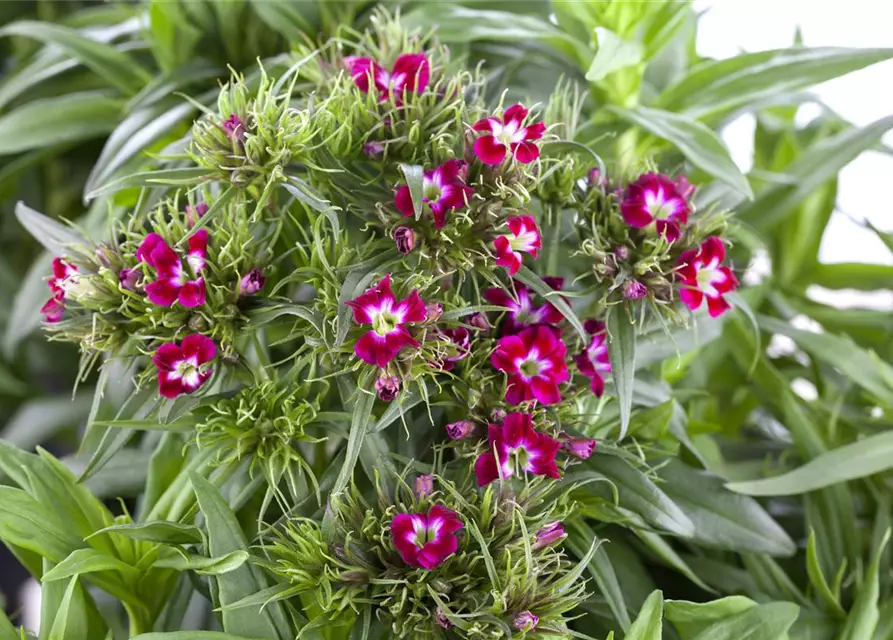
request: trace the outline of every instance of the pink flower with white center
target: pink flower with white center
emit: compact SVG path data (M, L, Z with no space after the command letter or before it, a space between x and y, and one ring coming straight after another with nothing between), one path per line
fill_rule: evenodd
M601 397L604 392L606 375L611 373L611 367L608 350L607 335L604 324L600 321L594 320L587 320L584 324L584 328L591 336L589 344L575 359L579 372L590 379L590 386L592 391L597 397Z
M536 431L533 427L531 415L523 413L512 413L507 416L502 426L489 425L489 450L479 456L475 463L475 473L478 486L484 486L500 477L507 480L518 471L560 479L560 472L556 463L556 454L560 447L560 443L547 435Z
M680 257L676 275L683 285L680 291L680 298L685 305L693 311L699 308L706 298L708 311L711 317L717 317L732 307L723 295L732 292L738 287L739 282L730 268L721 264L725 258L725 246L719 237L713 236L706 239L699 248L684 252Z
M482 119L475 123L472 130L485 133L475 140L474 152L483 163L496 166L504 161L509 149L518 161L525 164L532 162L539 157L539 149L533 140L541 139L545 131L545 124L541 122L533 123L523 126L529 112L522 104L515 104L507 109L501 118L494 116Z
M353 309L354 321L358 324L372 325L372 329L362 336L355 346L355 354L363 361L384 368L396 357L400 350L407 346L419 347L419 343L409 332L406 325L425 321L427 317L425 304L420 297L417 290L413 290L407 298L398 302L391 289L389 273L378 284L347 304Z
M200 277L190 280L178 254L169 246L159 234L151 233L143 241L137 251L136 257L157 271L157 280L146 285L146 293L151 302L160 306L171 306L178 300L183 307L192 308L205 304L206 292L204 279ZM197 276L205 266L207 253L208 231L201 229L188 238L188 251L186 260L193 274Z
M627 224L635 228L649 228L653 223L657 233L663 236L670 242L676 241L681 234L680 226L687 223L690 210L687 200L677 189L677 184L664 174L646 173L627 186L621 205L621 212Z
M190 334L183 339L180 345L169 343L162 344L151 358L158 371L159 394L168 399L193 392L203 385L212 374L212 369L207 365L216 357L216 344L209 338L200 334Z
M497 265L505 267L511 275L515 275L522 265L523 259L522 253L529 253L535 260L542 245L540 230L533 218L527 215L513 217L506 219L510 234L497 237L494 242Z
M492 304L506 308L508 312L502 324L502 335L516 334L528 327L542 325L556 325L562 321L563 316L551 303L535 306L533 302L533 293L524 285L514 280L516 298L512 297L509 292L501 288L490 288L484 291L484 298Z
M77 267L57 257L53 259L52 264L53 275L46 281L51 292L51 297L42 307L40 311L44 316L47 323L55 323L60 321L65 309L65 300L67 291L77 282L79 273Z
M456 533L464 527L457 513L440 505L435 505L425 514L400 514L395 516L391 524L391 531L394 545L407 565L432 570L439 566L458 550L458 540Z
M365 57L350 56L345 58L345 62L357 86L362 92L368 93L373 86L379 93L379 101L385 101L393 94L397 105L402 104L406 92L422 94L429 84L430 65L424 53L408 53L399 56L390 72L371 58Z
M505 400L512 405L535 399L546 406L561 402L559 384L568 380L569 376L565 361L566 346L555 332L544 326L537 326L525 329L516 335L502 337L498 342L495 350L491 355L491 362L495 368L508 374L508 379Z
M423 190L422 194L423 208L427 207L432 212L436 229L440 230L445 226L447 212L456 209L460 209L466 206L474 192L472 188L465 185L462 175L464 171L465 161L452 159L432 170L425 170L423 176ZM409 186L403 185L397 189L395 196L395 206L404 217L411 217L415 215L414 206Z

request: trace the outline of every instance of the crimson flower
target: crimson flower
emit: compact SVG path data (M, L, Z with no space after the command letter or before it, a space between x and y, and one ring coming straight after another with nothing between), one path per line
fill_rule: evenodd
M180 345L173 343L166 343L160 346L151 359L158 370L159 394L167 398L174 398L182 394L188 394L198 389L212 374L210 367L205 366L216 357L216 346L212 339L200 334L190 334L183 339Z
M545 405L557 404L562 400L558 385L568 380L569 376L565 361L566 347L560 338L555 332L544 326L526 328L517 335L504 336L498 341L496 349L491 355L491 362L495 368L508 374L508 380L505 400L512 405L534 399Z
M405 325L425 321L428 315L425 306L416 289L406 298L398 302L392 292L389 273L378 284L347 304L353 309L353 315L355 323L373 325L371 329L355 344L355 354L363 361L384 368L394 359L402 348L406 346L418 347L419 343L411 335Z
M47 283L51 291L51 297L42 307L40 311L45 317L45 321L49 323L55 323L60 321L65 309L66 290L69 285L74 283L77 279L78 270L76 266L72 265L57 257L53 259L52 264L53 275L49 279Z
M152 303L162 306L171 306L178 300L183 307L192 308L205 304L206 295L205 282L201 276L190 281L178 254L169 246L159 234L151 233L142 242L136 253L137 259L146 263L157 271L157 280L146 285L146 293ZM204 229L200 229L188 239L189 250L185 258L193 274L197 276L204 268L207 255L208 232Z
M532 292L524 285L515 281L514 286L517 299L512 298L508 291L498 287L490 288L484 291L484 298L492 304L506 308L508 312L502 324L502 335L516 334L528 327L542 325L556 325L562 321L563 315L549 302L539 306L534 306ZM560 285L556 287L553 284L553 288L561 289Z
M446 215L448 211L466 206L470 198L474 193L473 189L465 185L462 175L466 165L463 160L451 159L432 170L425 170L423 176L423 189L422 196L423 204L432 210L436 229L441 230L446 222ZM398 210L405 217L413 217L415 213L409 185L401 185L395 195L395 204Z
M372 59L367 57L350 56L345 58L345 62L356 84L363 93L368 93L373 86L379 93L379 101L386 101L393 92L397 105L402 104L406 91L418 93L423 93L429 84L430 66L426 56L422 53L410 53L400 55L396 60L393 68L390 72Z
M506 417L502 426L490 424L489 429L489 450L479 456L475 463L475 473L478 486L484 486L502 476L505 480L515 474L516 466L523 472L560 479L560 473L556 463L556 455L561 445L558 441L547 435L534 430L531 415L523 413L510 413Z
M664 174L646 173L627 186L621 206L621 212L627 224L635 228L647 228L653 223L658 234L665 236L669 242L673 242L680 237L680 226L687 223L690 208L688 203L677 187L689 192L691 186L679 185Z
M472 130L485 133L475 140L474 152L483 163L490 165L497 165L504 161L509 149L518 161L525 164L532 162L539 157L539 148L531 141L541 139L546 128L544 123L540 122L522 126L528 114L528 110L521 104L516 104L507 109L501 118L493 116L482 119L473 125Z
M589 344L575 359L579 372L590 379L590 386L592 391L597 397L601 397L604 391L606 374L611 373L611 367L608 350L607 337L604 324L600 321L594 320L587 320L584 324L585 330L592 335Z
M725 248L721 238L712 235L702 243L699 248L684 252L680 257L676 275L683 285L680 294L681 301L691 310L699 309L706 297L708 311L711 317L719 316L731 307L723 295L734 291L738 286L739 282L729 267L721 265L725 257Z
M533 218L528 215L509 217L507 223L510 233L496 238L494 242L497 265L504 267L508 270L510 275L515 275L522 265L523 258L522 253L529 253L535 260L542 245L540 230Z
M458 549L458 539L455 533L464 527L457 513L440 505L435 505L425 514L397 514L391 524L391 529L394 545L407 565L432 570L439 566Z

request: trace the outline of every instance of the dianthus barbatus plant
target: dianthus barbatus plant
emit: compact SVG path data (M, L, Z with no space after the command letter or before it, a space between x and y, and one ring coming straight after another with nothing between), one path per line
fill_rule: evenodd
M85 553L76 541L44 558L123 601L135 586L105 579L145 565L164 569L157 596L170 606L128 609L131 633L177 630L186 612L177 602L195 592L212 602L221 629L238 637L585 638L589 593L606 586L585 581L602 539L578 535L592 523L643 524L605 486L599 465L651 470L668 451L658 441L645 448L623 439L631 416L636 335L701 315L718 316L727 310L738 279L725 258L724 215L697 209L686 177L661 173L643 157L640 170L618 167L609 175L600 159L571 145L579 100L572 87L563 86L547 106L487 101L486 80L430 37L405 31L397 20L381 12L367 34L345 34L318 49L298 51L291 66L232 78L217 103L163 159L167 166L119 182L122 210L105 233L92 239L29 214L32 227L51 228L55 263L44 314L51 337L80 344L86 370L98 363L104 383L126 402L99 399L87 438L97 447L84 476L93 476L131 441L156 449L147 497L120 527L97 521L89 536L130 536L148 547L136 561L115 547L91 548L91 570L76 571Z

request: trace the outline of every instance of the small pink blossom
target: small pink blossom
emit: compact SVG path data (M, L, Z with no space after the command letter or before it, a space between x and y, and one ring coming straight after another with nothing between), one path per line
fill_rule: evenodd
M460 440L469 438L476 434L477 429L475 424L468 420L463 420L458 422L447 424L446 427L447 435L453 440Z
M721 264L725 258L725 246L719 237L713 236L706 239L698 248L684 252L680 257L676 277L683 284L679 294L682 302L693 311L699 308L706 298L708 311L711 317L717 317L732 307L723 295L732 292L738 287L738 280L730 268Z
M395 376L383 375L375 381L375 388L379 399L384 402L390 402L394 400L399 392L400 388L400 379Z
M565 361L566 346L554 331L542 326L526 328L518 334L503 337L497 342L497 347L491 356L491 362L495 368L506 373L508 378L505 400L510 404L518 404L535 399L546 406L561 402L559 384L568 381L569 375Z
M424 498L430 495L434 490L434 476L430 474L421 474L416 477L414 484L414 492L417 498Z
M539 618L530 611L523 611L513 618L513 625L518 631L526 632L534 630L539 622Z
M488 441L489 449L478 457L475 463L475 473L478 486L484 486L500 477L507 479L515 474L517 468L526 473L560 479L560 472L556 463L556 455L561 443L549 436L534 430L531 415L523 413L512 413L507 416L502 426L490 425Z
M402 254L408 254L412 252L416 245L417 236L415 231L409 227L405 226L400 226L395 229L393 236L397 250Z
M639 299L643 298L647 295L648 291L647 287L642 283L634 279L626 282L623 287L623 293L625 298L630 299Z
M627 186L621 205L621 212L627 224L635 228L648 228L653 224L658 234L663 236L670 242L675 242L681 235L681 227L687 223L690 207L685 197L678 192L676 183L664 174L646 173Z
M607 335L604 324L600 321L589 319L584 324L584 329L591 335L589 343L585 349L575 359L579 372L590 379L590 386L593 393L598 397L603 396L605 385L605 378L611 371L607 340Z
M451 210L460 209L466 206L474 192L472 188L466 186L461 175L465 164L464 160L452 159L431 170L425 170L423 174L422 196L423 210L427 208L432 212L436 229L441 229L445 226L447 213ZM414 205L409 185L401 185L395 193L395 206L404 217L411 217L415 215Z
M216 344L209 338L200 334L190 334L183 339L180 345L173 343L166 343L160 346L153 356L153 362L158 370L159 394L168 399L193 392L203 385L212 374L212 370L206 365L216 357Z
M143 241L136 253L137 258L157 271L157 280L146 285L146 293L151 302L160 306L171 306L178 300L183 307L192 308L205 304L206 293L204 279L200 277L190 280L178 254L156 233L151 233ZM188 239L189 250L186 259L194 275L198 275L204 267L207 253L208 231L201 228Z
M519 162L526 164L535 161L539 156L539 149L533 141L541 139L545 131L545 124L541 122L533 123L523 126L529 111L521 104L515 104L504 112L502 118L495 116L482 119L475 123L471 129L484 134L475 139L474 152L483 163L490 165L497 165L503 162L509 150Z
M398 302L391 289L389 273L378 284L347 304L353 309L354 322L361 325L372 325L372 329L362 336L355 346L355 353L362 361L384 368L396 357L400 350L407 346L419 347L419 342L408 332L407 325L426 321L427 315L425 304L420 297L417 290L413 290L407 298Z
M456 533L464 527L457 513L440 505L435 505L427 513L399 514L391 522L391 532L394 545L407 565L432 570L443 564L449 556L453 555L458 550L458 540Z
M529 253L535 260L542 245L540 230L534 219L529 214L508 218L507 223L510 233L496 238L494 244L497 265L501 266L507 269L510 275L515 275L522 265L523 261L523 253Z
M573 456L580 459L588 459L596 447L597 443L595 439L579 438L569 438L563 442L563 449Z
M430 65L424 53L407 53L399 56L396 60L393 68L390 72L372 59L367 57L349 56L344 60L357 86L364 93L368 93L373 87L379 92L379 101L387 101L392 94L397 105L403 104L405 93L423 93L429 83Z
M539 550L551 546L567 537L566 532L561 522L553 522L546 525L535 533L535 539L532 546L533 550Z
M46 323L55 323L60 321L65 309L65 301L67 292L79 279L77 267L57 257L53 259L52 264L53 274L47 282L51 295L50 299L43 305L40 312L44 315Z
M497 287L489 288L484 291L484 297L489 303L506 308L508 311L502 323L502 335L509 335L516 334L528 327L544 325L556 325L562 321L563 316L552 304L547 302L536 307L533 302L533 292L521 283L514 281L515 297L514 299L507 290Z
M240 281L239 290L239 294L243 296L253 296L263 289L266 280L260 269L254 268L244 275Z

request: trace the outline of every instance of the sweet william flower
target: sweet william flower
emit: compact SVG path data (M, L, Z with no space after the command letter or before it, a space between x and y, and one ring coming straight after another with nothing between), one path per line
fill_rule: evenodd
M430 74L430 65L424 53L407 53L399 56L390 72L371 58L366 57L350 56L345 58L345 62L357 86L362 92L367 93L374 87L379 92L379 101L385 101L393 94L397 105L402 104L406 92L413 93L422 93L428 87Z
M183 307L192 308L205 304L206 293L204 279L200 277L190 281L179 256L164 240L158 233L151 233L142 242L136 253L137 258L157 271L157 280L146 285L146 293L151 302L160 306L171 306L178 300ZM200 229L188 239L189 250L187 256L187 262L196 275L204 268L207 252L208 232L204 229Z
M494 244L497 265L501 266L507 269L510 275L515 275L523 264L523 253L529 253L535 260L542 245L540 230L534 219L528 215L509 217L507 223L510 233L496 238Z
M465 164L464 160L452 159L431 170L425 170L423 174L423 187L422 192L423 208L427 207L432 212L436 229L440 230L445 226L447 213L451 210L460 209L466 206L474 192L472 188L465 185L462 175L464 170ZM411 217L415 215L415 211L410 189L408 185L402 185L397 190L395 196L395 206L404 217Z
M676 275L682 284L680 295L682 302L691 310L699 309L706 298L708 311L711 317L717 317L732 307L723 295L734 291L738 286L738 280L729 267L721 264L725 258L725 246L719 237L713 236L706 239L699 248L684 252L680 257Z
M575 359L579 372L590 379L590 387L593 393L599 398L604 393L605 377L611 370L605 326L602 322L595 320L587 320L584 324L584 329L591 335L589 343L585 349Z
M504 289L496 287L485 290L484 297L489 303L506 308L508 311L502 323L502 335L508 335L516 334L528 327L542 325L556 325L562 321L563 316L553 305L547 302L539 306L534 305L532 292L524 285L515 280L514 285L516 297L514 298Z
M564 539L567 535L565 530L561 522L551 522L535 533L535 538L532 547L534 551L548 547Z
M513 625L518 631L526 632L534 630L539 622L539 617L529 611L523 611L515 616L513 620Z
M545 131L545 124L541 122L533 123L523 126L529 111L520 103L507 108L502 117L493 116L479 120L473 125L472 129L483 134L474 141L474 153L484 164L497 165L503 162L509 150L518 161L527 164L539 158L539 149L533 141L541 139Z
M203 385L212 374L212 370L207 365L216 357L216 344L209 338L200 334L190 334L185 337L179 345L175 343L166 343L160 346L151 359L158 370L159 394L168 399L193 392Z
M457 513L440 505L435 505L427 513L399 514L392 520L391 529L394 545L405 563L412 567L421 567L432 571L458 550L458 540L456 533L464 527Z
M676 241L681 235L680 227L687 223L690 210L687 200L677 189L677 184L664 174L646 173L627 186L621 205L621 212L627 224L635 228L648 228L653 224L658 234L663 236L670 242ZM690 186L681 185L686 191Z
M45 321L49 323L55 323L60 321L65 309L65 301L67 292L78 279L78 270L76 266L57 257L52 260L52 269L53 275L48 279L47 283L51 293L51 297L42 307L40 312L44 315Z
M425 321L427 317L425 304L420 297L417 290L413 290L407 298L398 302L393 294L388 273L378 284L347 304L353 309L354 322L361 325L372 325L372 329L362 336L355 346L355 353L362 361L384 368L396 357L400 350L407 346L419 347L419 343L409 332L406 325Z
M560 473L555 459L561 443L547 435L534 430L531 415L523 413L510 413L501 426L489 425L488 442L489 450L479 456L475 463L475 473L478 486L484 486L500 477L505 479L514 475L517 466L523 472L560 479Z
M560 338L549 328L541 326L526 328L518 334L502 337L491 357L491 362L495 368L508 374L508 380L505 400L512 405L534 399L545 405L557 404L562 401L558 385L569 378L567 367L565 363L566 347Z

